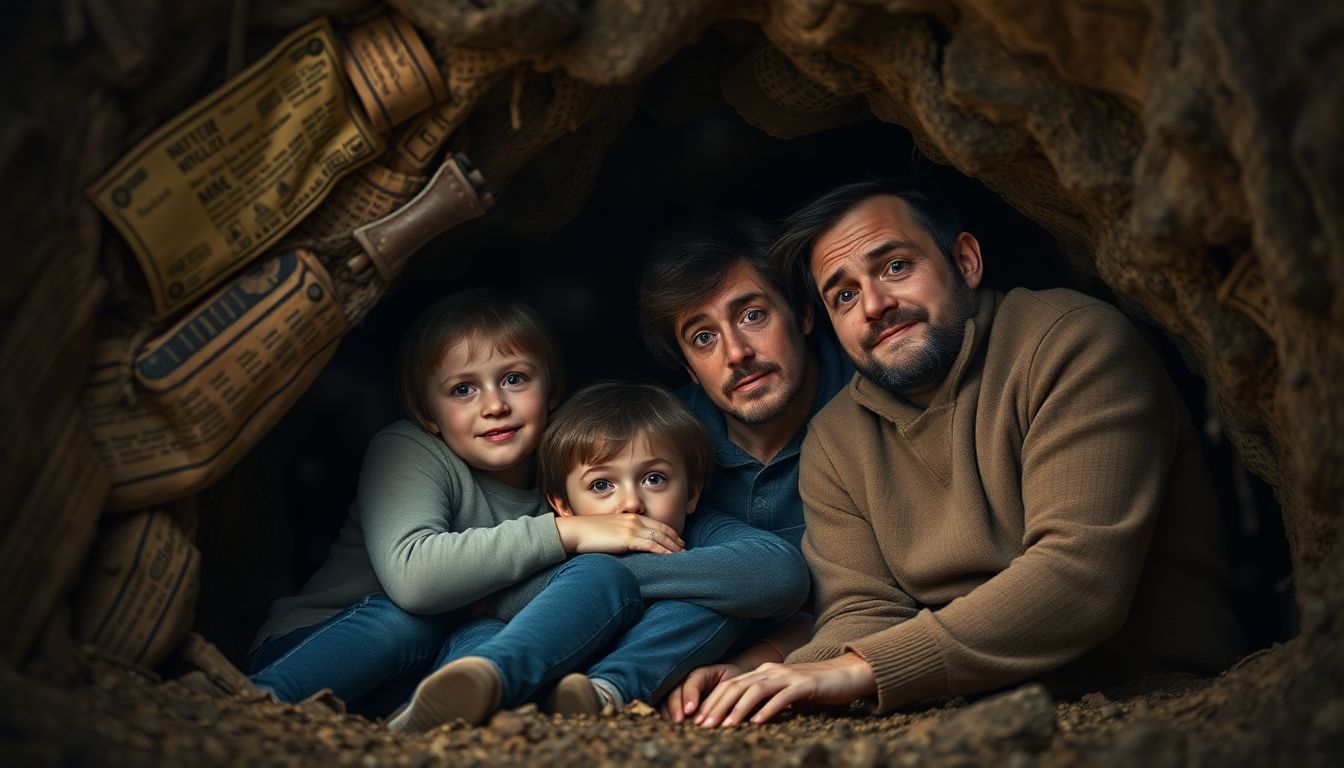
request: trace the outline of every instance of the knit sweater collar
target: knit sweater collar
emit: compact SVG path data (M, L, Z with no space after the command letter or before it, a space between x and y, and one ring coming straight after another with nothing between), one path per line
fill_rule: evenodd
M854 376L849 387L849 392L857 404L893 424L931 472L946 484L950 481L952 440L951 427L959 392L968 372L975 367L975 361L983 358L993 319L1003 296L996 291L984 289L977 292L977 312L966 324L962 346L947 376L931 396L925 408L888 391L860 374Z

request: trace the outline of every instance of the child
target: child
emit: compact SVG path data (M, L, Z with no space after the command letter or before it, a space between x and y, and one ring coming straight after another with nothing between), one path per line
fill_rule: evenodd
M577 552L680 551L682 543L670 527L656 526L660 540L647 539L646 526L627 521L575 525L553 515L534 486L534 453L564 385L556 344L541 320L527 305L484 290L450 295L423 313L404 337L399 360L402 402L411 421L395 422L373 438L363 461L356 498L328 558L296 596L276 601L246 662L254 683L283 701L298 701L326 687L358 710L382 715L396 705L445 653L444 639L467 616L464 608ZM595 585L591 602L572 607L577 617L639 601L637 585L614 558L566 561L555 577L560 584L576 578ZM631 608L592 638L594 644L618 635L639 613Z
M670 557L631 556L618 561L637 577L647 603L637 623L613 642L584 642L601 628L589 621L601 611L577 614L573 607L592 600L581 577L562 583L554 578L508 623L489 617L468 624L456 633L445 656L451 661L421 683L410 705L388 724L393 730L420 731L454 718L480 723L498 707L516 707L566 672L586 667L587 674L569 674L553 689L547 708L559 713L591 713L638 698L655 701L692 668L718 660L745 625L713 609L745 618L791 615L807 594L807 569L794 549L776 537L720 514L712 514L685 535L706 546ZM661 525L682 533L714 461L709 439L700 423L670 394L654 386L605 384L584 389L558 411L538 451L539 486L562 521L623 518L637 520L654 540L661 536ZM628 623L631 606L623 605L607 612L607 623ZM758 591L748 580L763 575L769 583ZM677 598L694 599L709 607Z

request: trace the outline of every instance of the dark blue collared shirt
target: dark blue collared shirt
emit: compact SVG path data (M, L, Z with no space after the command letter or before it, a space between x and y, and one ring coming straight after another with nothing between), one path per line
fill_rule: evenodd
M716 464L708 487L702 494L700 505L731 515L754 527L773 532L796 547L800 547L804 528L803 506L798 489L800 449L807 430L806 424L768 464L761 463L729 439L723 414L699 385L690 384L678 389L675 393L707 429L715 450ZM809 420L849 381L855 371L851 362L841 349L829 328L818 328L813 333L812 349L818 360L818 386L809 415Z

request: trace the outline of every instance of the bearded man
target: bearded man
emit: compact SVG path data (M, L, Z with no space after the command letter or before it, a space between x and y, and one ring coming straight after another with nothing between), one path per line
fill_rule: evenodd
M817 618L815 637L786 660L717 682L695 720L707 726L763 721L795 703L840 704L875 695L879 712L928 698L979 693L1035 677L1069 693L1094 688L1126 673L1178 669L1210 674L1226 667L1241 650L1241 634L1227 600L1223 541L1212 491L1190 418L1160 363L1125 317L1107 304L1068 289L982 291L981 246L949 209L921 190L866 182L837 189L802 208L786 221L771 254L784 272L803 282L824 309L858 374L812 421L802 452L799 484L807 526L802 548L813 573Z

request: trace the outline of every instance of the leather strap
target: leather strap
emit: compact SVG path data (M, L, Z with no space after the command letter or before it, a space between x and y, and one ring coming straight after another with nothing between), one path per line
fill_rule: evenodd
M353 234L370 258L382 279L390 282L401 270L410 256L430 240L452 227L480 216L493 205L493 196L484 190L484 178L462 154L454 154L449 156L419 193L400 208L383 217L356 228Z

